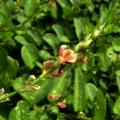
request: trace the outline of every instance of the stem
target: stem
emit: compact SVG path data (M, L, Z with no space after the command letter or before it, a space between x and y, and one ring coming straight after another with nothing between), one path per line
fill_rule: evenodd
M59 64L57 60L54 64L53 68L50 68L52 69L45 71L47 72L44 72L34 81L33 82L31 85L26 88L22 87L21 88L21 89L15 91L2 96L0 96L0 101L4 100L13 96L17 94L18 93L20 93L28 90L30 87L44 78L50 73L57 67L59 66Z
M96 29L90 34L87 35L84 40L79 42L75 47L75 51L77 52L82 48L86 48L91 44L94 39L100 35L101 35L101 34L103 31L106 24L104 22L104 24L100 26Z
M93 40L92 34L89 34L84 40L79 42L75 47L75 51L77 52L82 48L86 48L90 45Z
M17 94L18 92L19 91L15 91L13 92L0 97L0 101L4 100L13 96Z

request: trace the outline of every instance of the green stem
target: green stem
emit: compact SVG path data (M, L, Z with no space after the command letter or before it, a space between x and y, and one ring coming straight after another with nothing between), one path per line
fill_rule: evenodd
M0 97L0 101L5 100L8 98L9 98L17 94L18 92L19 91L15 91L13 92Z
M79 42L75 47L75 51L78 52L81 48L85 48L89 47L89 46L95 38L99 36L99 34L100 36L103 31L106 24L104 22L104 24L95 29L92 33L87 35L84 40Z
M34 82L33 80L33 83L28 87L25 88L23 87L20 89L13 92L7 94L0 97L0 101L6 100L6 99L11 97L17 94L18 93L20 93L28 90L29 89L31 88L29 87L31 86L38 82L44 78L49 74L56 68L60 65L59 64L58 61L56 61L53 67L54 68L50 68L52 69L45 71L47 72L43 72Z
M77 52L82 48L86 48L90 45L93 40L92 34L89 34L84 40L79 42L75 47L75 51Z

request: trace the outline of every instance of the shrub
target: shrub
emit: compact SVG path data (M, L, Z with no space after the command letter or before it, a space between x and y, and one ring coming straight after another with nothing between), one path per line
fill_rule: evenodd
M119 0L52 0L0 0L0 120L67 120L107 120L111 119L118 120L120 119L120 98L119 94L120 90L120 39L119 35L120 31L120 5Z

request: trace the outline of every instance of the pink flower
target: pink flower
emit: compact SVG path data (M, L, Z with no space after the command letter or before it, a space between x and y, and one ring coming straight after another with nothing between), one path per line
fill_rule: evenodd
M58 106L63 109L67 107L66 106L65 101L60 101L62 102L58 102Z
M51 60L47 60L49 61L45 61L43 64L43 70L46 71L52 68L55 61ZM56 76L61 76L63 74L63 70L61 70L58 68L56 69L50 74L49 73L49 77Z
M67 62L71 62L72 63L76 61L77 57L77 55L73 50L67 49L67 46L66 45L62 45L60 48L59 53L59 60L60 64L65 64Z

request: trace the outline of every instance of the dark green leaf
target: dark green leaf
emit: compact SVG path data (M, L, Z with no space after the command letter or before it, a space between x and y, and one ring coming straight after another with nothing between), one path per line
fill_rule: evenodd
M116 73L116 80L119 91L120 93L120 70L117 70Z

